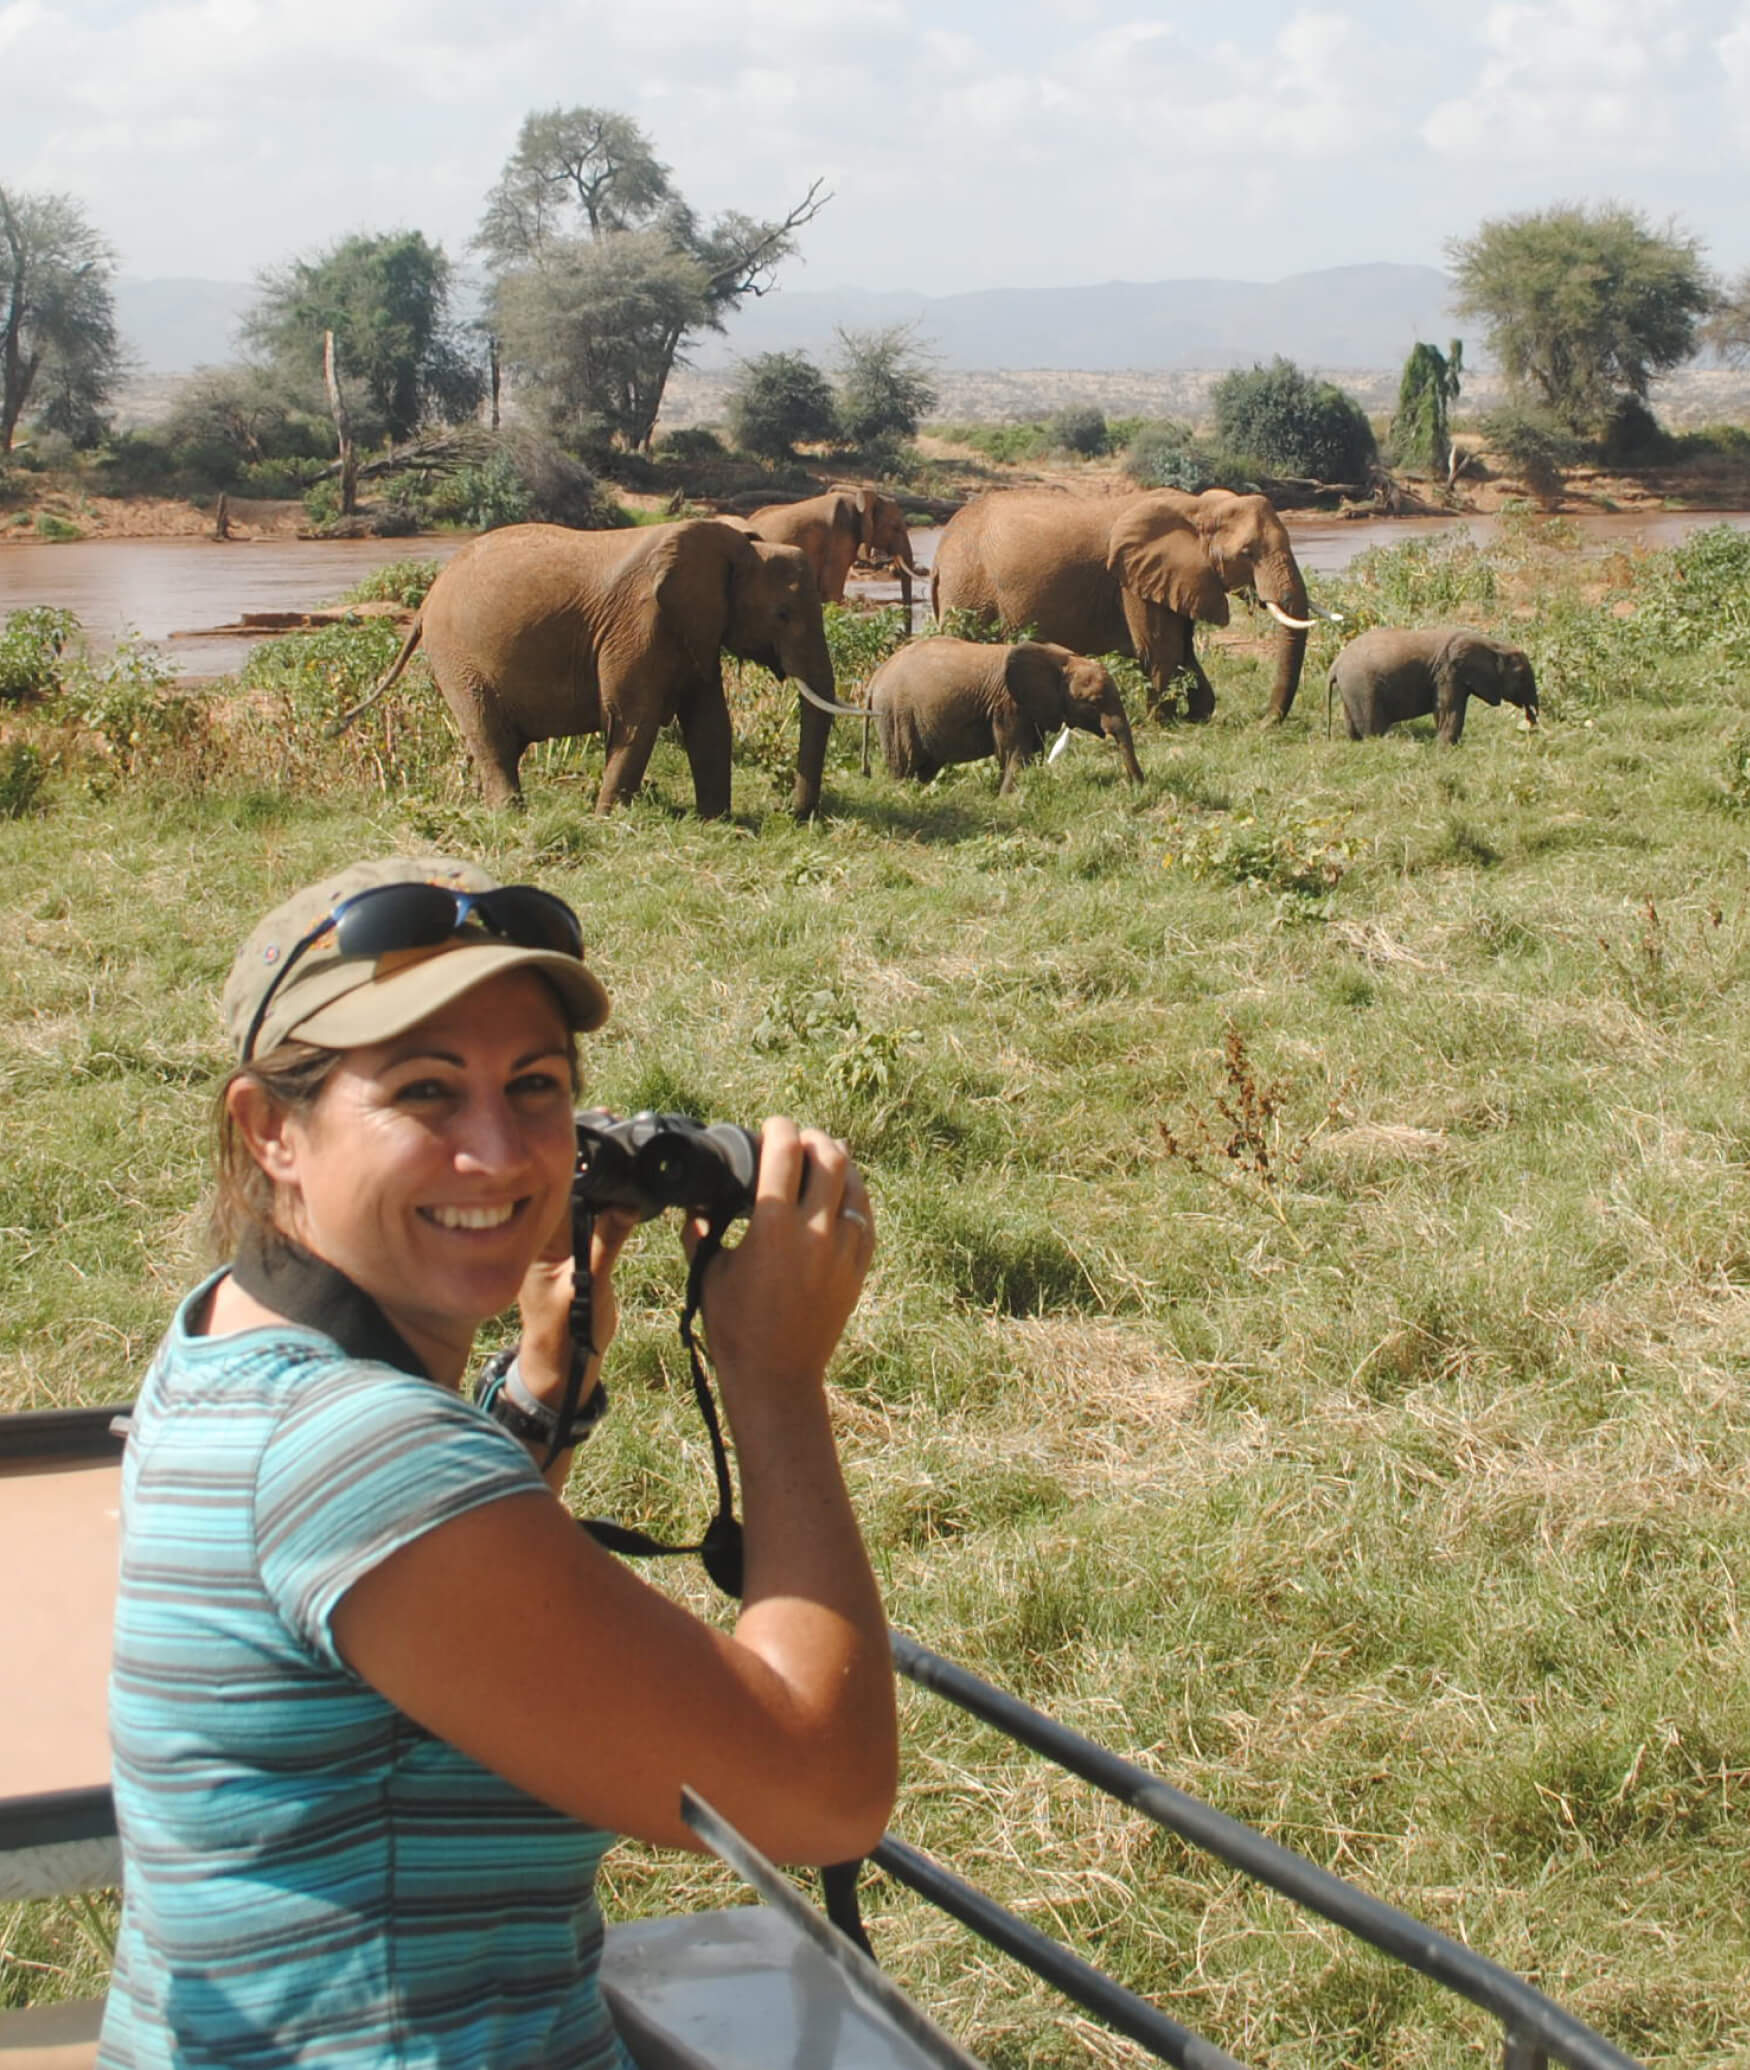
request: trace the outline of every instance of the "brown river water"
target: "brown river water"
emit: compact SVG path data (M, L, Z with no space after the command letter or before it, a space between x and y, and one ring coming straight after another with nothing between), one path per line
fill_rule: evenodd
M212 636L206 629L237 621L245 612L304 609L331 603L375 567L406 558L446 559L467 542L456 534L389 541L264 540L221 544L200 538L0 543L0 613L37 604L74 610L95 646L106 651L127 632L164 649L180 677L201 679L239 668L253 641L248 636ZM1369 547L1460 529L1483 545L1497 534L1499 520L1481 516L1458 519L1298 519L1289 525L1297 554L1316 597L1318 575L1337 572ZM1657 512L1578 516L1570 521L1591 546L1670 545L1701 526L1722 523L1750 529L1750 512ZM879 578L852 582L852 593L879 602L898 602L898 582ZM914 532L914 551L923 566L932 561L939 531Z

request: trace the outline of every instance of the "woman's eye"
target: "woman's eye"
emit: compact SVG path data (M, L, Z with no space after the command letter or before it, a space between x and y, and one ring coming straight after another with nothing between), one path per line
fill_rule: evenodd
M449 1087L445 1082L434 1079L408 1081L396 1089L394 1097L397 1104L423 1104L443 1100L449 1096Z
M513 1081L510 1089L513 1096L533 1100L557 1097L571 1098L570 1083L558 1073L543 1071L524 1073Z

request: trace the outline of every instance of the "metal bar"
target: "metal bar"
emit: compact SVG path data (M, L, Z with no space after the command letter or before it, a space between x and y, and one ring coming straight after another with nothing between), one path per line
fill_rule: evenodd
M1006 1909L920 1851L888 1835L869 1859L993 1945L998 1947L1105 2023L1179 2070L1243 2070L1236 2060Z
M0 1853L114 1838L117 1828L112 1793L106 1785L0 1799Z
M120 1403L94 1408L69 1408L13 1412L0 1417L0 1461L14 1459L87 1458L119 1455L125 1444L125 1434L112 1431L113 1422L128 1415L130 1403Z
M1520 2044L1540 2049L1573 2070L1644 2070L1642 2066L1517 1976L1234 1819L1193 1798L894 1630L890 1637L896 1670L913 1682L941 1696L1181 1837L1478 2005L1499 2019Z
M691 1830L827 1959L853 1997L908 2042L921 2058L943 2070L981 2070L981 2066L927 2017L877 1966L821 1914L808 1904L763 1854L690 1788L682 1789L682 1817Z

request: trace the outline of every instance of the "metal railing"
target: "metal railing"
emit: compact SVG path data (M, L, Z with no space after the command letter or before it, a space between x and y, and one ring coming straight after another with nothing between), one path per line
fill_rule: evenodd
M1642 2066L1516 1975L1247 1826L1173 1787L897 1631L890 1634L896 1671L1187 1841L1494 2015L1504 2027L1503 2070L1543 2070L1551 2060L1575 2070L1642 2070ZM1175 2023L914 1850L887 1838L871 1859L1164 2060L1188 2070L1231 2070L1232 2058Z

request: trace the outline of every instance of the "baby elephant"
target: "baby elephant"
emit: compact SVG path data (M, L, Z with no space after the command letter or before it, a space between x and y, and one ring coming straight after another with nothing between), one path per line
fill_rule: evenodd
M1105 736L1117 746L1131 781L1143 780L1126 714L1114 681L1103 664L1058 645L1038 642L1003 645L927 636L903 646L880 667L870 681L868 695L891 774L927 782L944 766L997 755L1002 765L1001 792L1009 793L1022 766L1037 756L1050 736L1065 726Z
M1534 724L1538 714L1537 688L1529 659L1521 649L1461 627L1442 626L1424 630L1377 628L1362 634L1342 648L1328 673L1327 728L1332 690L1341 697L1351 739L1379 735L1400 721L1434 713L1438 740L1455 745L1462 735L1467 700L1472 694L1495 706L1504 701L1522 707Z

